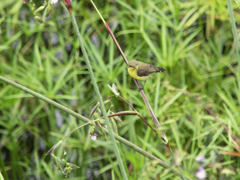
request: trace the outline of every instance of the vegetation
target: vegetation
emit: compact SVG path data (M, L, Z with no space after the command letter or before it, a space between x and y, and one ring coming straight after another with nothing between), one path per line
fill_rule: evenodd
M90 1L72 1L72 8L86 51L85 56L74 26L73 19L62 2L50 5L47 1L36 1L35 5L13 0L0 0L0 148L0 174L6 179L66 179L64 175L68 175L68 179L123 179L115 149L106 129L101 126L94 130L90 130L93 126L86 125L89 116L100 98L94 88L94 79L97 83L102 98L104 99L114 94L108 86L115 83L121 96L141 114L119 116L121 120L108 117L114 130L121 161L129 179L179 179L180 177L172 173L176 168L192 179L196 179L195 175L200 166L205 169L208 179L240 179L240 144L238 138L240 138L240 60L238 56L238 43L233 43L239 40L233 26L240 20L238 4L232 2L233 10L225 0L157 1L138 0L130 1L122 0L94 2L100 13L109 25L128 60L135 59L162 67L167 71L162 74L155 74L148 80L144 88L145 95L161 125L161 133L165 132L172 155L162 140L140 117L144 118L152 127L156 128L153 120L134 81L127 73L127 66L101 18ZM125 111L132 111L131 107L120 98L114 96L105 105L108 115ZM121 140L121 136L164 162L162 164L157 160L141 154ZM104 107L94 113L91 120L100 121ZM58 141L60 146L56 148L53 157L45 155ZM94 131L98 133L97 140L93 141L88 135ZM52 100L71 110L65 110L45 99ZM24 87L15 87L7 79L16 82ZM74 129L82 126L64 140L60 141ZM200 163L195 160L200 154L205 157ZM33 95L22 91L25 87L33 91ZM64 172L64 166L70 167L70 171ZM41 97L33 96L35 92L40 93ZM229 15L233 12L235 21L231 15L232 26ZM88 68L93 69L93 79ZM88 56L91 66L86 61Z

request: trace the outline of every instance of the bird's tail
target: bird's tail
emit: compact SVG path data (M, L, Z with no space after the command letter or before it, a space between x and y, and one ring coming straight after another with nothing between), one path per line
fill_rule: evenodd
M161 67L156 67L158 73L159 72L166 72L164 71L166 70Z

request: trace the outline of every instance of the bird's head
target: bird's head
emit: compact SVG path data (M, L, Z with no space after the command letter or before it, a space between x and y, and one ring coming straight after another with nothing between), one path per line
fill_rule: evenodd
M138 64L136 60L132 60L128 62L128 68L132 69L136 69L137 71L138 67Z

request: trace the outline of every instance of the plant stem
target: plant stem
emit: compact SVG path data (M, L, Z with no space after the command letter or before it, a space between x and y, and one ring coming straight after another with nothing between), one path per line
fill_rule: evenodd
M140 89L141 89L140 92L149 111L152 117L157 128L158 129L162 128L161 127L161 126L153 111L151 106L146 97L146 96L141 88L141 86L140 85L136 79L134 79L135 82L139 90ZM104 20L104 19L92 0L90 0L96 10L101 18L103 22L106 26L112 38L115 43L115 44L120 52L120 53L122 56L127 66L128 66L128 61L121 48L112 32L109 26Z
M14 82L8 79L1 76L0 75L0 80L7 83L32 95L42 100L55 107L60 109L69 114L87 123L89 122L89 119L73 111L46 97L29 89ZM146 157L152 160L157 160L158 164L165 168L169 168L175 175L180 176L181 176L180 172L174 168L170 168L172 167L158 158L152 155L151 154L132 143L123 138L118 135L114 133L114 137L120 142L133 149ZM102 128L106 131L105 132L109 134L108 130L106 128ZM191 180L192 179L186 176L187 179Z
M136 115L140 117L154 132L158 135L157 131L143 118L135 108L122 97L120 95L116 96L119 97L121 99L127 104L135 111L132 112L128 111L124 111L116 113L109 115L107 116L109 117L123 115ZM89 119L90 119L96 110L99 105L99 101L94 107L90 114ZM107 100L116 95L112 95L108 97L103 100ZM102 119L103 119L103 117L99 117Z
M87 65L88 70L93 84L94 89L97 95L101 110L104 116L104 118L106 122L112 144L114 151L118 161L123 178L124 179L128 179L124 166L123 162L121 158L120 152L117 145L116 141L114 137L112 128L105 109L104 105L99 89L95 78L93 72L87 53L85 49L83 41L78 28L73 12L70 13L72 21L72 22L75 32L77 35L84 58L85 61Z
M90 120L92 116L95 112L99 106L99 102L97 102L97 103L92 110L89 116L89 118ZM116 95L112 95L108 97L104 99L103 98L103 102L104 102L109 99L113 97L114 96Z
M140 91L140 92L145 103L152 117L157 128L158 129L162 128L161 127L161 126L152 109L150 104L147 99L146 96L141 88L140 84L139 84L138 80L134 79L135 82L139 90L140 88L141 89ZM112 38L119 50L126 64L127 65L128 65L128 61L122 50L111 30L107 23L106 24L107 28Z
M145 103L148 109L157 128L157 129L161 129L161 126L150 104L147 99L145 94L139 83L135 78L134 80L139 90L140 89L141 89L140 92ZM128 65L128 61L122 50L111 30L107 23L106 24L107 28L112 38L119 50L126 64L127 65ZM162 139L166 145L167 143L168 145L167 139L166 138L165 140L166 136L163 132L162 134ZM169 145L167 147L170 151L170 147Z
M229 129L217 116L211 109L212 108L210 108L199 98L195 96L189 92L188 91L176 88L173 90L180 92L189 96L196 100L197 102L201 104L208 113L221 125L227 133L231 135L232 138L238 145L240 148L240 141L236 135L230 130Z
M60 141L53 146L45 155L52 154L53 154L56 148L57 146L58 148L58 144L64 140L69 136L75 131L85 126L94 122L96 122L100 120L101 119L96 119L98 120L89 121L89 122L82 125L74 129L60 140Z
M127 104L135 111L137 112L137 110L129 103L123 98L119 95L118 97L121 99Z
M136 115L142 119L156 134L158 134L156 130L141 116L137 111L120 111L122 112L118 112L113 114L108 115L108 117L111 117L123 115ZM103 119L105 117L100 117L100 119Z
M153 111L151 106L146 97L146 96L141 88L141 87L137 80L135 78L134 80L139 90L140 89L141 89L140 92L149 111L155 124L157 128L157 129L161 129L161 126L157 118L156 117L155 113ZM128 61L121 48L112 32L108 24L107 24L99 11L92 0L90 0L96 10L101 18L103 22L106 26L112 38L115 43L115 44L119 50L127 66L128 66ZM170 145L168 143L166 135L162 132L162 137L161 137L164 143L165 144L166 144L168 149L170 150Z

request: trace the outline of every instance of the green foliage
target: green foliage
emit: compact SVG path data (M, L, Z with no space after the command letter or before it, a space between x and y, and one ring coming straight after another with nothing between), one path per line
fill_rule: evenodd
M122 136L165 162L182 168L184 173L193 178L199 165L194 158L200 154L204 155L210 165L207 169L208 179L218 179L222 177L226 179L240 179L240 160L235 156L222 153L236 151L234 141L228 132L193 98L176 89L186 90L201 99L234 134L239 138L240 94L240 85L237 79L239 72L234 46L230 20L226 0L157 1L137 0L131 1L117 0L113 1L95 1L96 5L111 28L128 59L135 59L166 68L166 73L152 76L145 85L144 91L158 118L173 150L177 156L173 160L159 137L136 116L121 116L123 123L114 124L114 129ZM41 24L37 21L28 6L21 1L6 0L0 0L0 75L17 82L87 117L97 102L97 98L92 86L79 44L74 32L70 18L63 7L59 4L51 6L51 12L45 23ZM61 172L56 168L52 166L49 156L44 155L51 147L72 130L83 124L75 118L28 94L5 83L0 82L0 143L1 147L0 170L5 180L12 179L63 179ZM125 64L100 18L89 1L73 1L72 5L80 31L83 36L91 63L102 97L105 98L113 94L107 85L115 83L121 95L147 120L150 125L154 126L150 115L132 79L127 73ZM116 161L113 150L109 147L109 141L102 139L93 142L89 137L89 128L82 128L62 143L68 152L65 160L82 168L65 169L65 173L70 173L70 177L96 179L121 179L121 174ZM155 179L159 177L163 179L178 179L173 174L159 166L155 162L140 155L122 144L118 143L120 151L129 179ZM112 112L127 110L128 106L117 98L112 98ZM238 5L233 3L235 21L239 22L240 18ZM60 147L56 153L56 157L61 157L63 151ZM43 1L38 6L45 5Z
M60 159L53 154L51 154L51 156L55 166L63 173L65 177L69 177L68 176L71 172L74 169L79 168L81 168L73 164L66 162L65 159L60 160Z

